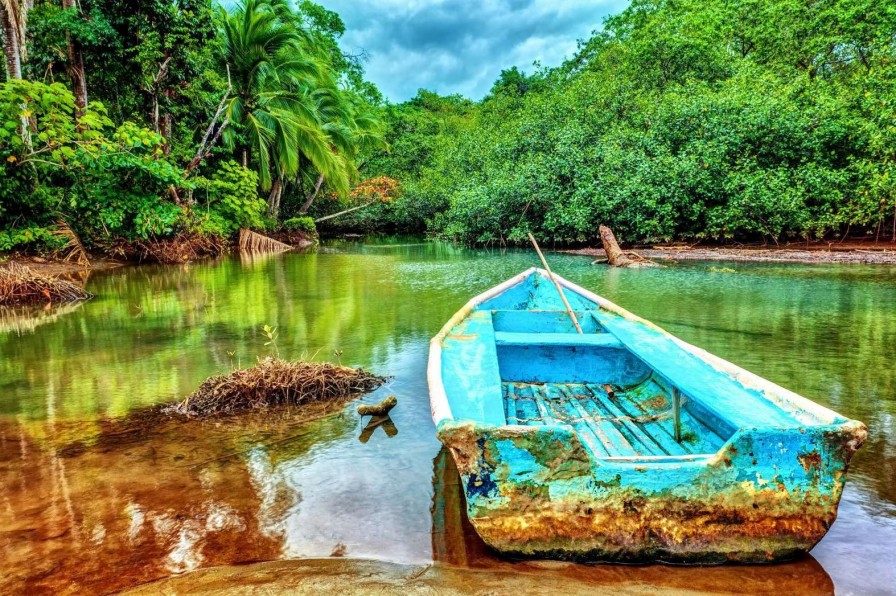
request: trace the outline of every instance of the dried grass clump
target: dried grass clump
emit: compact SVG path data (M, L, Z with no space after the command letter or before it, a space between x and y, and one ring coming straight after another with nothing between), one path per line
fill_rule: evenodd
M235 371L227 375L212 377L205 381L197 391L180 402L167 408L166 412L192 417L216 415L280 405L301 405L327 401L346 400L379 387L386 380L367 371L326 363L302 361L293 362L272 358L266 358L253 367Z
M193 235L185 234L170 239L139 241L135 243L133 247L139 260L167 264L174 264L181 263L219 256L228 251L228 245L226 239L212 235Z
M66 280L41 275L18 263L12 262L0 267L0 305L16 305L73 302L89 299L92 295L84 290L81 286Z

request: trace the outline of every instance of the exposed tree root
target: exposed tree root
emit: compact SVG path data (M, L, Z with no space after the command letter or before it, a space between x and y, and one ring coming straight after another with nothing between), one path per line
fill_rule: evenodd
M128 256L136 257L140 262L155 262L165 264L171 264L182 263L212 257L216 257L227 252L228 246L226 239L218 236L208 235L191 235L185 234L170 239L139 241L124 249Z
M283 252L293 249L290 245L284 243L244 228L240 230L239 243L239 248L241 252L265 253L268 252Z
M64 241L63 247L58 250L56 254L64 262L74 262L79 265L84 266L90 266L90 261L86 249L78 236L70 226L63 219L57 219L57 229L51 231L52 235Z

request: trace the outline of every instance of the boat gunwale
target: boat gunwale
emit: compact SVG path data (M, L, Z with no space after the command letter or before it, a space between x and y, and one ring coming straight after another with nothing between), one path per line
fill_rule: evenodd
M816 424L803 423L790 427L760 425L739 427L715 454L697 454L696 460L710 460L725 450L737 436L744 432L768 429L778 432L801 432L808 428L831 430L844 430L862 423L843 416L823 406L700 348L682 340L653 323L638 316L608 300L554 273L555 278L561 286L597 304L599 308L644 326L665 336L686 352L705 362L718 372L731 378L746 389L751 389L757 392L756 398L766 400L788 413L806 412L819 420ZM437 427L444 421L460 421L453 416L442 379L442 346L450 331L464 320L482 303L523 282L533 274L540 274L547 278L547 271L537 267L533 267L472 298L450 318L430 342L430 352L427 370L432 418ZM597 459L621 463L657 463L662 460L673 464L679 456L602 457L595 455ZM495 426L477 421L471 421L478 425ZM655 374L663 375L654 369ZM501 427L516 426L507 424ZM541 425L540 429L549 428Z
M441 366L441 360L442 342L447 336L451 330L470 315L478 305L525 281L528 277L542 270L532 267L498 285L483 292L471 299L447 321L436 335L431 339L427 372L427 376L430 392L430 404L432 417L436 425L444 419L454 419L442 381Z

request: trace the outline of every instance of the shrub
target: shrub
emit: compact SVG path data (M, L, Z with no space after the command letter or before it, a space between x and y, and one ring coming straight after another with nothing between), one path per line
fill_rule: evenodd
M31 249L41 252L57 250L64 246L65 240L53 234L52 229L45 227L29 227L24 228L4 230L0 230L0 252L6 252Z
M253 171L243 167L235 161L229 160L221 163L209 179L199 179L196 183L197 190L193 193L200 213L205 206L205 217L199 217L199 230L229 237L241 228L265 229L264 213L266 208L266 202L258 196L258 175Z
M300 231L310 234L316 233L316 227L313 218L309 217L294 217L283 222L283 228L290 232Z

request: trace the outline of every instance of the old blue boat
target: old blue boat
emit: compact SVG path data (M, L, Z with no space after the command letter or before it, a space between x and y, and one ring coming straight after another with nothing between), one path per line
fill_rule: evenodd
M540 269L530 269L468 302L432 340L428 372L432 413L441 442L450 449L461 475L469 520L488 545L507 554L593 561L705 563L777 561L791 558L814 547L834 522L850 459L867 437L866 427L687 343L585 289ZM558 293L560 287L575 317L575 324Z

